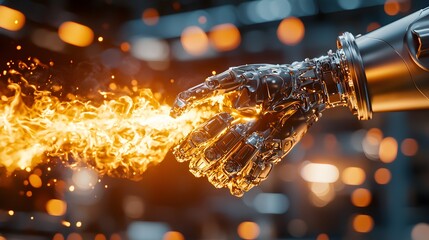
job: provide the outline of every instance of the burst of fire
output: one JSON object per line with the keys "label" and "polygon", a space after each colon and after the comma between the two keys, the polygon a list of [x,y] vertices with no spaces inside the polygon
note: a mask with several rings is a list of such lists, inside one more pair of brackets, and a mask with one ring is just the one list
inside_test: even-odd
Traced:
{"label": "burst of fire", "polygon": [[[156,164],[162,161],[170,148],[200,123],[214,114],[216,109],[212,106],[219,102],[223,99],[210,99],[210,108],[202,106],[192,110],[177,119],[169,117],[170,107],[166,104],[160,104],[153,96],[149,89],[141,89],[139,95],[135,97],[104,94],[105,100],[100,104],[79,100],[63,101],[53,96],[50,92],[37,90],[36,86],[30,84],[21,76],[21,84],[9,81],[8,88],[14,93],[10,97],[2,96],[0,103],[0,166],[4,165],[9,173],[16,169],[27,169],[53,158],[62,160],[72,166],[89,165],[102,174],[132,178],[139,178],[149,165]],[[24,103],[23,99],[25,95],[22,90],[23,87],[34,89],[33,103],[29,105]],[[9,74],[20,74],[11,69]]]}

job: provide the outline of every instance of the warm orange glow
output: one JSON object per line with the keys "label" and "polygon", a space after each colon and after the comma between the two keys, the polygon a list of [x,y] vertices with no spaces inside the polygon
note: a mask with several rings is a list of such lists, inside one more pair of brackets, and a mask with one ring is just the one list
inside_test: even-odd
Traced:
{"label": "warm orange glow", "polygon": [[81,47],[84,47],[90,45],[93,41],[94,37],[94,33],[93,32],[90,28],[81,24],[74,22],[69,21],[61,24],[58,31],[59,36],[61,40],[69,44]]}
{"label": "warm orange glow", "polygon": [[309,182],[328,183],[332,183],[337,181],[339,176],[339,172],[336,166],[329,164],[312,163],[308,163],[303,167],[301,171],[301,175],[303,179]]}
{"label": "warm orange glow", "polygon": [[385,163],[389,163],[393,162],[396,158],[397,157],[398,145],[397,141],[394,138],[390,137],[386,137],[381,141],[379,151],[379,157],[381,161]]}
{"label": "warm orange glow", "polygon": [[155,25],[158,23],[159,19],[159,13],[157,9],[153,8],[147,8],[149,9],[145,9],[142,14],[142,19],[145,24],[150,26]]}
{"label": "warm orange glow", "polygon": [[401,152],[406,156],[414,156],[417,154],[418,150],[418,144],[416,140],[411,138],[406,138],[408,139],[404,139],[401,144]]}
{"label": "warm orange glow", "polygon": [[236,48],[240,45],[241,39],[240,33],[238,29],[235,25],[227,23],[228,24],[224,24],[218,25],[212,28],[209,37],[210,40],[215,49],[219,51],[228,51],[232,50]]}
{"label": "warm orange glow", "polygon": [[194,55],[196,56],[201,55],[207,51],[209,42],[207,34],[200,28],[196,26],[190,26],[192,27],[188,27],[182,32],[181,37],[181,42],[183,47],[189,54]]}
{"label": "warm orange glow", "polygon": [[372,197],[371,192],[367,189],[363,188],[359,188],[354,190],[351,196],[351,200],[353,204],[354,205],[358,207],[366,207],[370,204]]}
{"label": "warm orange glow", "polygon": [[240,238],[248,240],[249,239],[255,239],[259,237],[260,231],[259,225],[256,223],[247,221],[245,222],[240,223],[237,229],[237,232],[240,237]]}
{"label": "warm orange glow", "polygon": [[331,187],[329,183],[322,183],[316,182],[314,183],[310,183],[310,189],[315,195],[320,196],[324,196],[328,194],[331,189]]}
{"label": "warm orange glow", "polygon": [[57,199],[50,199],[46,204],[46,210],[49,215],[56,216],[61,216],[65,214],[67,209],[67,203],[61,200]]}
{"label": "warm orange glow", "polygon": [[100,234],[96,234],[94,238],[94,240],[107,240],[107,239],[104,234],[98,233]]}
{"label": "warm orange glow", "polygon": [[398,14],[401,9],[400,6],[399,2],[396,0],[387,0],[384,5],[384,10],[387,15],[393,16]]}
{"label": "warm orange glow", "polygon": [[10,31],[17,31],[21,29],[24,26],[25,22],[25,15],[19,11],[5,6],[0,6],[0,28],[3,28]]}
{"label": "warm orange glow", "polygon": [[292,46],[297,44],[303,39],[305,32],[305,27],[303,22],[298,18],[294,17],[290,17],[290,18],[283,19],[278,27],[277,31],[277,35],[280,41],[285,44],[287,45],[291,45]]}
{"label": "warm orange glow", "polygon": [[56,233],[53,237],[52,240],[64,240],[64,236],[60,233]]}
{"label": "warm orange glow", "polygon": [[83,240],[82,236],[78,233],[70,233],[67,238],[66,240]]}
{"label": "warm orange glow", "polygon": [[327,183],[311,182],[313,183],[309,183],[310,187],[310,189],[313,194],[310,195],[310,199],[313,205],[317,207],[323,207],[325,206],[334,199],[335,195],[335,191],[332,183]]}
{"label": "warm orange glow", "polygon": [[185,240],[185,238],[182,233],[175,231],[168,231],[170,232],[166,232],[163,237],[163,240]]}
{"label": "warm orange glow", "polygon": [[112,234],[110,238],[110,240],[121,240],[122,239],[120,235],[116,233],[114,234]]}
{"label": "warm orange glow", "polygon": [[422,222],[415,225],[412,230],[411,233],[412,240],[427,240],[429,235],[429,224],[427,223]]}
{"label": "warm orange glow", "polygon": [[353,227],[356,232],[365,233],[369,232],[373,229],[374,223],[374,222],[371,216],[367,215],[356,215],[353,219]]}
{"label": "warm orange glow", "polygon": [[131,47],[129,43],[128,42],[124,42],[120,44],[120,49],[124,52],[129,52]]}
{"label": "warm orange glow", "polygon": [[379,184],[386,184],[390,182],[391,178],[391,173],[388,169],[384,168],[380,168],[375,172],[374,177],[375,181]]}
{"label": "warm orange glow", "polygon": [[366,175],[363,169],[358,167],[349,167],[345,169],[344,169],[342,173],[342,177],[341,179],[345,184],[350,185],[360,185],[365,181]]}
{"label": "warm orange glow", "polygon": [[368,130],[366,134],[366,139],[372,144],[379,144],[379,143],[383,138],[383,134],[381,130],[377,128],[372,128]]}
{"label": "warm orange glow", "polygon": [[13,216],[14,215],[14,211],[13,210],[9,210],[8,213],[8,215]]}
{"label": "warm orange glow", "polygon": [[31,174],[29,177],[29,181],[32,187],[36,188],[40,188],[42,186],[42,182],[41,178],[37,175],[35,174]]}
{"label": "warm orange glow", "polygon": [[329,236],[326,234],[324,233],[322,233],[318,235],[316,239],[317,240],[329,240]]}
{"label": "warm orange glow", "polygon": [[367,27],[367,32],[370,32],[377,29],[381,27],[381,25],[379,23],[375,22],[371,22]]}
{"label": "warm orange glow", "polygon": [[72,226],[71,225],[71,223],[67,221],[64,220],[61,222],[63,226],[68,227]]}

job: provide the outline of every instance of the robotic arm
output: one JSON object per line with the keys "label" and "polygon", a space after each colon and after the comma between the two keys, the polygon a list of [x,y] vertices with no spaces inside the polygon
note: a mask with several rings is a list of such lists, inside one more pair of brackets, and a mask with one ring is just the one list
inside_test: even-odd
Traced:
{"label": "robotic arm", "polygon": [[230,112],[221,112],[194,130],[175,147],[173,153],[180,162],[189,161],[190,171],[197,177],[205,176],[217,188],[228,187],[233,195],[239,196],[266,179],[273,166],[283,158],[302,137],[313,123],[317,121],[325,109],[342,106],[348,107],[359,120],[371,119],[373,112],[394,111],[429,108],[429,7],[365,35],[355,37],[347,32],[338,37],[337,44],[338,49],[334,52],[330,51],[324,56],[284,65],[252,64],[231,68],[223,73],[207,78],[205,82],[181,93],[177,97],[171,112],[172,116],[177,116],[210,96],[232,94],[230,107],[245,116],[254,116],[247,118],[241,118]]}

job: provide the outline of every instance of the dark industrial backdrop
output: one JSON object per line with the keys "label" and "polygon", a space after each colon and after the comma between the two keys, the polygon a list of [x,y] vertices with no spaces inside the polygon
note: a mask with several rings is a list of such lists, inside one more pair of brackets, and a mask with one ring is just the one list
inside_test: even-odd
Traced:
{"label": "dark industrial backdrop", "polygon": [[[162,163],[147,170],[140,181],[102,176],[91,190],[81,186],[94,178],[94,172],[74,171],[60,164],[43,164],[30,171],[18,171],[11,176],[0,173],[0,239],[112,239],[313,239],[321,240],[334,239],[429,239],[429,111],[378,113],[369,121],[359,121],[346,109],[326,110],[320,121],[312,127],[300,144],[274,169],[267,181],[240,198],[232,197],[226,189],[214,189],[206,180],[193,177],[185,164],[178,163],[170,152]],[[119,87],[150,87],[162,103],[171,104],[177,93],[202,81],[214,71],[220,72],[232,66],[250,63],[289,63],[319,56],[336,47],[336,37],[344,31],[356,34],[364,34],[427,6],[426,0],[303,0],[215,1],[177,0],[148,1],[126,0],[25,0],[0,0],[0,71],[7,70],[10,62],[28,61],[29,56],[53,67],[48,72],[62,87],[64,92],[89,98],[93,92],[114,90]],[[316,174],[321,173],[321,180],[305,179],[308,164]],[[34,81],[44,81],[44,74]],[[0,86],[6,87],[4,77]]]}

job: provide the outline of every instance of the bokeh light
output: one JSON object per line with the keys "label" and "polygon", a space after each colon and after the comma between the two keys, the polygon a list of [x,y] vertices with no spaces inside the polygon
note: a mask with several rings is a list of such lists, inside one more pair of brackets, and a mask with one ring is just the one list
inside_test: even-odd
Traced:
{"label": "bokeh light", "polygon": [[392,16],[397,15],[401,9],[398,0],[387,0],[384,5],[384,10],[387,15]]}
{"label": "bokeh light", "polygon": [[67,210],[67,204],[65,201],[57,199],[50,199],[46,204],[46,210],[49,215],[56,216],[61,216],[65,214]]}
{"label": "bokeh light", "polygon": [[117,233],[115,233],[110,236],[110,240],[122,240],[121,235]]}
{"label": "bokeh light", "polygon": [[362,148],[365,154],[365,156],[372,160],[377,160],[379,157],[379,145],[383,138],[383,134],[381,130],[377,128],[370,128],[372,129],[368,130],[363,140],[362,141]]}
{"label": "bokeh light", "polygon": [[412,240],[427,240],[429,236],[429,224],[427,223],[417,223],[413,228],[411,232],[411,236]]}
{"label": "bokeh light", "polygon": [[310,199],[310,200],[314,206],[319,207],[323,207],[325,206],[332,201],[335,197],[335,190],[333,186],[333,184],[329,183],[311,182],[309,183],[310,189],[312,194],[309,195]]}
{"label": "bokeh light", "polygon": [[169,231],[165,233],[162,240],[185,240],[185,238],[183,234],[177,231]]}
{"label": "bokeh light", "polygon": [[129,43],[127,42],[122,42],[120,45],[120,49],[124,52],[129,52],[131,47]]}
{"label": "bokeh light", "polygon": [[157,9],[153,8],[147,8],[149,9],[145,9],[142,14],[142,19],[145,24],[150,26],[155,25],[158,23],[159,19],[159,13]]}
{"label": "bokeh light", "polygon": [[378,168],[374,174],[374,178],[377,183],[382,185],[385,184],[389,183],[391,179],[391,173],[389,169],[383,168]]}
{"label": "bokeh light", "polygon": [[312,163],[308,163],[302,168],[301,173],[302,178],[308,182],[330,183],[336,182],[337,181],[339,176],[339,172],[336,166],[330,164]]}
{"label": "bokeh light", "polygon": [[381,161],[385,163],[389,163],[393,162],[396,158],[397,157],[398,145],[397,141],[392,137],[386,137],[381,141],[379,149],[379,157]]}
{"label": "bokeh light", "polygon": [[78,233],[71,233],[67,236],[67,240],[83,240],[82,236]]}
{"label": "bokeh light", "polygon": [[64,236],[60,233],[56,233],[56,235],[55,233],[52,239],[53,240],[64,240]]}
{"label": "bokeh light", "polygon": [[81,47],[84,47],[89,45],[93,42],[94,36],[94,34],[92,30],[88,27],[84,25],[74,22],[69,21],[61,24],[58,30],[58,33],[61,40],[69,44]]}
{"label": "bokeh light", "polygon": [[357,232],[363,233],[367,233],[371,231],[372,230],[374,226],[374,222],[372,217],[368,215],[358,214],[360,215],[356,215],[353,219],[353,229]]}
{"label": "bokeh light", "polygon": [[381,25],[379,23],[375,22],[371,22],[367,27],[367,32],[370,32],[375,30],[381,27]]}
{"label": "bokeh light", "polygon": [[37,175],[35,174],[31,174],[29,177],[29,181],[32,187],[36,188],[40,188],[42,186],[42,182],[41,178]]}
{"label": "bokeh light", "polygon": [[186,52],[192,55],[197,56],[204,54],[207,51],[209,42],[207,34],[200,28],[196,26],[190,26],[192,27],[188,27],[182,32],[181,37],[181,41],[182,45]]}
{"label": "bokeh light", "polygon": [[329,240],[329,236],[326,234],[324,233],[322,233],[318,235],[316,239],[317,240]]}
{"label": "bokeh light", "polygon": [[280,41],[285,44],[288,45],[293,46],[297,44],[304,38],[305,32],[305,28],[304,24],[299,18],[293,17],[288,17],[290,18],[283,19],[280,23],[277,29],[277,35]]}
{"label": "bokeh light", "polygon": [[307,233],[308,227],[305,221],[301,219],[292,219],[288,224],[288,230],[290,234],[294,237],[298,238],[302,238]]}
{"label": "bokeh light", "polygon": [[401,144],[401,152],[406,156],[414,156],[417,154],[418,150],[418,144],[416,140],[411,138],[406,138],[408,139],[404,139]]}
{"label": "bokeh light", "polygon": [[348,167],[344,169],[342,173],[341,179],[343,182],[344,183],[348,185],[361,185],[365,180],[366,176],[365,172],[362,168],[356,167]]}
{"label": "bokeh light", "polygon": [[144,206],[143,202],[141,198],[137,196],[135,196],[129,195],[131,196],[126,196],[123,201],[123,208],[126,215],[131,218],[140,218],[143,214],[144,210]]}
{"label": "bokeh light", "polygon": [[240,223],[237,228],[237,233],[241,239],[257,239],[260,233],[260,228],[258,224],[254,222],[249,221],[245,221],[245,222]]}
{"label": "bokeh light", "polygon": [[367,207],[371,202],[372,197],[371,193],[368,189],[362,188],[358,188],[353,191],[351,196],[351,200],[354,206],[361,207]]}
{"label": "bokeh light", "polygon": [[95,235],[94,240],[107,240],[106,236],[103,234],[99,233]]}
{"label": "bokeh light", "polygon": [[90,189],[95,186],[96,182],[97,182],[98,176],[96,172],[92,170],[85,168],[77,170],[73,174],[72,179],[75,184],[79,189],[86,190]]}
{"label": "bokeh light", "polygon": [[25,15],[19,11],[5,6],[0,6],[0,28],[3,28],[10,31],[17,31],[21,29],[24,26],[25,22]]}
{"label": "bokeh light", "polygon": [[238,29],[235,25],[228,23],[224,24],[218,25],[212,28],[209,34],[209,38],[211,43],[215,49],[222,52],[223,51],[228,51],[232,50],[236,48],[240,45],[241,39],[240,31]]}

